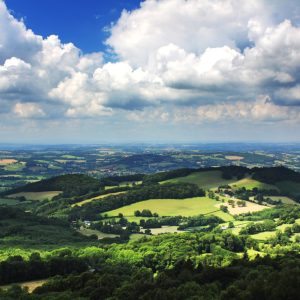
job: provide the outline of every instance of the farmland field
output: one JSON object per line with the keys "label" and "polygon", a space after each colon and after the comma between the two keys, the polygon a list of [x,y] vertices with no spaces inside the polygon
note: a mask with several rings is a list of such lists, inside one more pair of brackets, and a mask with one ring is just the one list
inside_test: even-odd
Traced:
{"label": "farmland field", "polygon": [[224,157],[228,160],[235,161],[243,160],[245,158],[241,156],[236,156],[230,155],[232,156],[226,156]]}
{"label": "farmland field", "polygon": [[239,189],[238,188],[246,187],[244,188],[249,189],[251,189],[256,188],[270,190],[278,190],[278,188],[276,186],[264,183],[250,178],[245,178],[230,184],[233,188]]}
{"label": "farmland field", "polygon": [[25,197],[27,201],[28,200],[43,200],[48,199],[50,200],[61,193],[61,191],[47,191],[43,192],[22,192],[14,194],[9,195],[8,197],[10,198]]}
{"label": "farmland field", "polygon": [[[260,211],[268,208],[268,207],[251,202],[247,201],[246,202],[246,206],[244,207],[240,207],[236,205],[233,207],[230,205],[229,204],[227,205],[229,213],[232,215],[237,215],[245,213],[249,213]],[[219,206],[224,204],[223,203],[221,204],[216,204],[216,207],[221,207]]]}
{"label": "farmland field", "polygon": [[266,196],[269,198],[273,200],[280,200],[283,202],[281,203],[288,204],[296,204],[296,202],[292,199],[288,197],[284,196]]}
{"label": "farmland field", "polygon": [[[33,292],[36,288],[41,286],[47,281],[45,280],[34,280],[36,281],[31,281],[19,283],[16,283],[16,285],[18,285],[22,287],[23,288],[28,288],[29,293]],[[12,286],[10,285],[3,285],[5,286],[0,286],[0,288],[5,289],[7,289]]]}
{"label": "farmland field", "polygon": [[74,204],[72,204],[72,208],[73,207],[77,205],[77,206],[81,206],[87,203],[91,202],[95,200],[99,200],[105,198],[109,196],[122,194],[126,192],[114,192],[116,193],[111,193],[103,195],[102,195],[88,199],[82,201]]}
{"label": "farmland field", "polygon": [[17,160],[13,159],[0,159],[0,166],[5,166],[11,164],[17,163]]}
{"label": "farmland field", "polygon": [[179,199],[161,199],[149,200],[143,201],[136,203],[114,210],[107,212],[108,216],[116,216],[120,213],[127,217],[134,216],[134,211],[139,210],[148,209],[159,214],[161,216],[194,216],[202,214],[215,215],[225,220],[225,221],[229,221],[233,219],[233,217],[219,210],[215,205],[217,201],[210,199],[206,197],[195,197],[197,198]]}
{"label": "farmland field", "polygon": [[118,235],[114,234],[109,234],[101,232],[100,231],[87,228],[81,227],[79,231],[82,234],[88,236],[93,235],[95,235],[99,238],[97,239],[110,238],[118,237]]}
{"label": "farmland field", "polygon": [[237,181],[233,179],[231,180],[227,180],[222,178],[222,172],[218,170],[214,171],[213,169],[212,171],[198,172],[196,172],[184,177],[180,177],[161,182],[162,183],[175,183],[184,182],[197,184],[200,188],[207,189],[216,188],[221,185],[229,184],[234,182]]}
{"label": "farmland field", "polygon": [[276,232],[277,231],[264,231],[266,232],[262,232],[255,234],[251,235],[252,238],[257,240],[261,240],[264,241],[269,239],[275,236]]}

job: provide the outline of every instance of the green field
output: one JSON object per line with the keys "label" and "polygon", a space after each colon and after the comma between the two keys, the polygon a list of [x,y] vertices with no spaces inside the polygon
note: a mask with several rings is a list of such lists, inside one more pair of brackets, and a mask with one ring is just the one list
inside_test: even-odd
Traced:
{"label": "green field", "polygon": [[0,198],[0,205],[15,205],[19,203],[21,202],[15,199],[8,199]]}
{"label": "green field", "polygon": [[22,171],[24,168],[26,164],[25,162],[17,162],[17,163],[6,165],[4,168],[4,170],[9,171]]}
{"label": "green field", "polygon": [[288,197],[284,196],[266,196],[269,198],[273,200],[280,200],[283,202],[281,203],[288,204],[297,204],[297,202],[296,202],[292,199]]}
{"label": "green field", "polygon": [[112,238],[117,237],[120,235],[113,234],[109,234],[101,232],[100,231],[87,228],[81,227],[79,231],[82,234],[86,236],[95,235],[97,235],[98,239],[108,238]]}
{"label": "green field", "polygon": [[245,187],[247,189],[251,189],[256,188],[260,189],[273,190],[278,190],[278,188],[276,186],[272,185],[257,181],[251,178],[244,178],[231,184],[230,185],[234,188],[238,189],[239,188]]}
{"label": "green field", "polygon": [[103,195],[98,196],[84,200],[80,202],[78,202],[74,204],[72,204],[72,207],[77,206],[81,206],[85,204],[93,201],[98,200],[105,198],[109,196],[122,194],[126,192],[114,192],[116,193],[111,193]]}
{"label": "green field", "polygon": [[277,231],[264,231],[266,232],[261,232],[256,234],[250,235],[253,239],[264,241],[265,241],[275,236],[276,232]]}
{"label": "green field", "polygon": [[14,194],[9,195],[8,197],[10,198],[25,197],[27,201],[28,200],[43,200],[47,199],[50,200],[61,193],[61,191],[47,191],[43,192],[22,192]]}
{"label": "green field", "polygon": [[221,218],[226,221],[233,220],[233,217],[221,211],[215,206],[218,202],[207,197],[195,197],[197,198],[179,199],[159,199],[142,201],[107,212],[108,216],[116,216],[120,213],[127,217],[134,217],[134,211],[139,210],[148,209],[159,214],[159,216],[194,216],[202,214],[215,215]]}
{"label": "green field", "polygon": [[211,170],[213,171],[197,172],[196,172],[184,177],[180,177],[161,182],[162,183],[178,183],[182,182],[191,183],[197,184],[200,188],[207,189],[217,188],[217,187],[221,185],[230,184],[236,181],[235,179],[229,180],[223,179],[222,176],[222,172],[218,170]]}

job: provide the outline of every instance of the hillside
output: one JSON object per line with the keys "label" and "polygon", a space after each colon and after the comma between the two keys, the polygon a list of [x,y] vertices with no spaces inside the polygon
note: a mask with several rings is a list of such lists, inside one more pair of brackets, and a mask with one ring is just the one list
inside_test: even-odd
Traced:
{"label": "hillside", "polygon": [[36,192],[57,191],[61,191],[65,196],[69,196],[82,195],[92,191],[97,191],[101,186],[100,181],[94,178],[90,177],[86,175],[78,174],[68,174],[66,175],[58,176],[32,183],[26,185],[18,188],[13,189],[4,193],[4,195],[8,195],[13,194],[24,192]]}
{"label": "hillside", "polygon": [[[207,299],[207,288],[211,289],[210,294],[217,300],[232,299],[232,289],[241,293],[250,281],[255,288],[262,286],[252,277],[248,279],[248,272],[257,272],[256,266],[260,266],[265,270],[258,273],[264,276],[264,290],[269,293],[268,284],[273,287],[275,278],[290,278],[281,264],[289,262],[298,263],[295,253],[300,253],[300,206],[294,201],[298,199],[290,191],[291,186],[296,192],[299,187],[298,174],[284,170],[280,176],[281,168],[269,170],[255,170],[237,167],[223,167],[204,169],[183,169],[148,175],[115,176],[97,180],[84,175],[65,175],[26,185],[18,190],[11,190],[9,194],[18,192],[34,199],[25,201],[4,198],[0,211],[0,283],[9,291],[0,291],[0,297],[11,300],[12,294],[16,300],[21,294],[24,299],[111,299],[136,299],[136,295],[144,295],[146,299],[173,299],[176,294],[177,299],[189,299],[186,294],[197,299],[203,289],[203,299]],[[11,288],[6,284],[27,281],[36,288],[31,294]],[[63,191],[51,199],[41,199],[51,192]],[[293,293],[297,284],[285,283],[289,288],[287,293]],[[240,287],[241,278],[248,283]],[[161,282],[168,285],[162,290]],[[247,296],[254,292],[249,288]],[[290,253],[294,254],[289,258],[284,257]],[[50,278],[56,274],[61,277]],[[269,254],[274,260],[267,259]]]}
{"label": "hillside", "polygon": [[80,234],[70,227],[68,223],[60,220],[37,216],[33,214],[14,207],[0,206],[0,249],[12,247],[21,245],[26,248],[43,248],[45,249],[54,248],[58,245],[62,246],[69,245],[78,245],[86,243],[92,243],[91,239]]}

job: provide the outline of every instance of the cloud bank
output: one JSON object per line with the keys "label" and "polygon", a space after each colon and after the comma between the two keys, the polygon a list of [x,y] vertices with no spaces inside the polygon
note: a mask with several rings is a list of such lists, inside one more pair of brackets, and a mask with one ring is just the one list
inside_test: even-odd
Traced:
{"label": "cloud bank", "polygon": [[135,11],[123,11],[118,21],[109,28],[110,35],[106,42],[109,51],[113,53],[116,59],[110,62],[104,60],[103,52],[86,54],[71,43],[65,44],[55,35],[44,37],[35,34],[20,20],[14,19],[4,2],[0,2],[0,113],[22,119],[82,119],[91,118],[108,120],[121,116],[132,122],[156,121],[161,122],[193,122],[200,123],[238,120],[250,122],[272,122],[297,123],[300,119],[300,30],[299,21],[300,9],[296,0],[281,1],[255,0],[250,1],[230,0],[145,0]]}

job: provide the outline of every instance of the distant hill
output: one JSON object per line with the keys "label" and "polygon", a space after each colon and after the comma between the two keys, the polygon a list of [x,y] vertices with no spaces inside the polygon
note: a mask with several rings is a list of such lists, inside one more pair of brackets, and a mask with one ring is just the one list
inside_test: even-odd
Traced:
{"label": "distant hill", "polygon": [[[288,194],[288,190],[282,187],[293,186],[290,194],[300,196],[300,173],[284,167],[253,168],[251,169],[239,166],[222,166],[224,167],[191,169],[187,168],[174,170],[147,175],[141,174],[122,176],[116,176],[104,178],[99,180],[89,176],[80,174],[71,174],[59,176],[33,183],[7,191],[3,195],[8,195],[23,192],[34,192],[57,191],[62,191],[64,197],[68,197],[84,195],[93,192],[98,191],[102,187],[108,185],[117,185],[123,182],[137,181],[141,181],[145,184],[157,183],[177,179],[184,182],[196,183],[194,178],[192,182],[188,179],[194,174],[198,174],[205,173],[213,175],[210,171],[218,172],[218,178],[211,178],[207,177],[205,181],[216,180],[221,184],[234,181],[249,177],[260,182],[276,186],[281,190]],[[205,183],[210,187],[209,181]]]}
{"label": "distant hill", "polygon": [[8,195],[23,192],[33,192],[56,191],[62,191],[64,195],[68,197],[82,195],[91,192],[99,190],[101,186],[101,184],[99,180],[89,176],[80,174],[70,174],[66,175],[63,175],[39,181],[40,182],[31,183],[24,186],[20,187],[7,191],[4,195]]}

